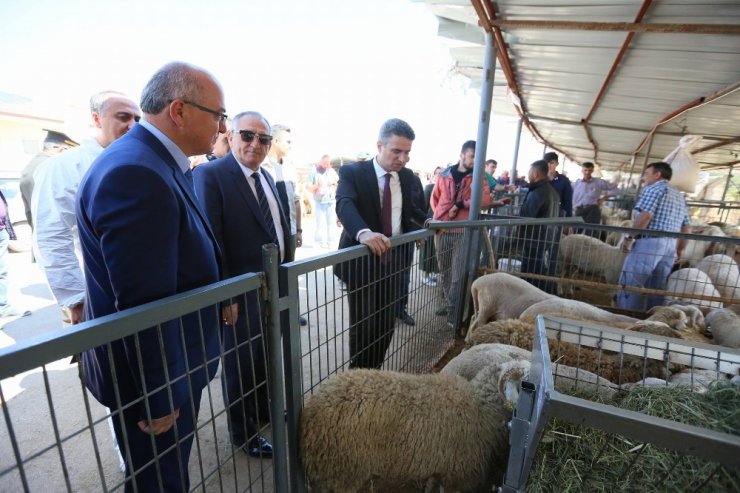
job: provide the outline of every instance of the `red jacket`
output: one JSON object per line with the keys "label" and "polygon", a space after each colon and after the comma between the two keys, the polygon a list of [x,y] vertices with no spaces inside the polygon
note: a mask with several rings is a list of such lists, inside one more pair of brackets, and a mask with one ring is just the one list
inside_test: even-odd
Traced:
{"label": "red jacket", "polygon": [[[434,212],[432,219],[442,221],[449,221],[456,220],[461,221],[469,219],[470,213],[471,186],[472,182],[472,173],[466,174],[462,180],[459,189],[456,194],[454,179],[452,175],[452,169],[460,165],[459,163],[450,166],[443,171],[438,177],[430,199],[430,204]],[[492,202],[489,186],[484,176],[482,183],[481,209],[491,208]],[[454,218],[450,218],[448,214],[453,205],[459,201],[463,202],[464,207],[459,210]]]}

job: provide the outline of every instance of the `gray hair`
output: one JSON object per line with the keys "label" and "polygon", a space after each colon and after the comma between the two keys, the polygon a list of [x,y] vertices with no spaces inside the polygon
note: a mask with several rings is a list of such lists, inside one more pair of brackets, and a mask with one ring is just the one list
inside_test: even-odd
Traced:
{"label": "gray hair", "polygon": [[239,119],[246,117],[255,117],[261,119],[265,123],[268,128],[268,132],[272,135],[272,129],[268,120],[260,113],[256,111],[245,111],[239,113],[233,117],[231,124],[230,130],[237,130]]}
{"label": "gray hair", "polygon": [[291,129],[287,125],[281,124],[277,123],[279,124],[276,124],[271,127],[272,135],[276,136],[281,133],[291,133]]}
{"label": "gray hair", "polygon": [[205,71],[194,66],[181,62],[171,62],[159,69],[147,83],[142,93],[140,106],[143,112],[149,114],[158,114],[175,99],[194,100],[203,88],[196,75]]}
{"label": "gray hair", "polygon": [[388,143],[389,139],[394,135],[406,138],[412,141],[415,139],[415,133],[409,124],[402,120],[394,118],[386,121],[381,127],[379,134],[379,139],[384,145]]}
{"label": "gray hair", "polygon": [[122,92],[107,90],[93,94],[90,99],[90,112],[99,114],[97,115],[102,115],[108,107],[108,100],[113,97],[123,97],[128,98],[128,96]]}

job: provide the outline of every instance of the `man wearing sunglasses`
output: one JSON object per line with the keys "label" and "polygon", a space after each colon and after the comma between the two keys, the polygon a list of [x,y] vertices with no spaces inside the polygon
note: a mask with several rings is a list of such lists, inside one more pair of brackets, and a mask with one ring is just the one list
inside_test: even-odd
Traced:
{"label": "man wearing sunglasses", "polygon": [[[231,152],[224,157],[198,166],[194,172],[195,185],[198,197],[210,221],[223,254],[223,277],[227,278],[262,270],[262,244],[274,243],[279,247],[281,263],[292,260],[289,221],[272,175],[261,166],[272,144],[271,128],[265,117],[253,110],[235,115],[228,134]],[[255,291],[234,300],[222,330],[224,350],[222,381],[223,394],[230,418],[229,423],[232,443],[253,457],[272,457],[272,445],[258,431],[260,422],[270,419],[266,391],[266,367],[263,311],[260,307]]]}

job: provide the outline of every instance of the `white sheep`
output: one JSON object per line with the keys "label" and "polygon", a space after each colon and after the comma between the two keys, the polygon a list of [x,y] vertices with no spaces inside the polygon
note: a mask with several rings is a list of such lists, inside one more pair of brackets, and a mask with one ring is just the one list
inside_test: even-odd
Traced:
{"label": "white sheep", "polygon": [[[688,263],[690,267],[696,266],[700,260],[708,254],[715,253],[725,253],[722,251],[714,251],[722,249],[721,245],[716,247],[714,242],[694,239],[689,239],[686,243],[684,250],[680,259],[682,263]],[[726,236],[720,227],[716,226],[700,225],[695,225],[690,228],[693,234],[709,236],[722,237]]]}
{"label": "white sheep", "polygon": [[720,298],[720,295],[707,274],[696,268],[682,268],[670,274],[666,283],[666,291],[682,294],[670,295],[666,296],[666,303],[669,304],[675,301],[691,303],[703,308],[722,308],[722,303],[718,301],[710,301],[692,297],[692,295],[696,295]]}
{"label": "white sheep", "polygon": [[683,311],[687,317],[687,327],[701,333],[706,329],[706,325],[703,313],[699,309],[699,308],[693,305],[687,305],[679,304],[674,301],[669,305],[672,307]]}
{"label": "white sheep", "polygon": [[493,319],[499,320],[514,318],[518,318],[525,309],[535,303],[553,296],[533,286],[526,281],[512,275],[500,272],[479,277],[472,283],[471,291],[474,307],[474,313],[472,317],[469,332]]}
{"label": "white sheep", "polygon": [[715,287],[722,297],[740,302],[740,270],[734,258],[721,254],[715,254],[703,258],[698,262],[696,267],[707,274]]}
{"label": "white sheep", "polygon": [[554,297],[552,297],[533,304],[523,311],[519,317],[523,321],[534,321],[538,314],[556,316],[576,320],[585,320],[597,323],[603,323],[613,325],[617,324],[634,323],[638,319],[622,315],[612,313],[581,301]]}
{"label": "white sheep", "polygon": [[626,254],[622,252],[620,247],[610,245],[590,236],[581,234],[572,234],[563,237],[560,242],[558,257],[558,264],[564,273],[565,278],[575,269],[585,274],[589,275],[589,279],[597,280],[602,277],[607,284],[617,284]]}
{"label": "white sheep", "polygon": [[306,403],[300,419],[299,442],[300,457],[312,490],[322,492],[353,492],[365,488],[380,492],[401,485],[417,489],[437,483],[447,490],[466,491],[490,490],[494,478],[501,478],[508,454],[508,433],[506,427],[510,414],[498,390],[501,366],[487,366],[470,382],[459,376],[440,374],[415,375],[375,370],[354,370],[342,373],[326,382]]}
{"label": "white sheep", "polygon": [[467,380],[472,380],[484,367],[499,364],[513,360],[528,360],[532,357],[530,351],[513,345],[503,344],[479,344],[462,352],[447,363],[440,373],[461,376]]}
{"label": "white sheep", "polygon": [[706,322],[711,331],[715,343],[727,347],[740,349],[740,316],[731,308],[712,310],[706,317]]}

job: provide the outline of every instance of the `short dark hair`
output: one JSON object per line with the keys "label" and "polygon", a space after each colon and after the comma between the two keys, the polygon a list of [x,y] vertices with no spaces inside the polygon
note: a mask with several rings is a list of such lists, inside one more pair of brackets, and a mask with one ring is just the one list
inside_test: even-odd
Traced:
{"label": "short dark hair", "polygon": [[497,161],[493,159],[490,159],[485,161],[485,165],[494,164],[492,165],[497,166]]}
{"label": "short dark hair", "polygon": [[650,164],[645,168],[654,168],[654,170],[659,172],[662,178],[670,181],[672,174],[672,169],[668,163],[662,162],[655,162]]}
{"label": "short dark hair", "polygon": [[406,122],[396,118],[385,121],[380,129],[379,135],[379,139],[384,145],[387,144],[392,135],[394,135],[405,138],[412,141],[415,139],[415,134],[411,126]]}
{"label": "short dark hair", "polygon": [[543,159],[546,163],[550,163],[549,162],[554,160],[559,162],[559,158],[556,152],[548,152],[544,154]]}
{"label": "short dark hair", "polygon": [[461,150],[461,154],[465,153],[469,150],[471,150],[475,152],[476,142],[477,141],[471,140],[467,140],[462,146]]}
{"label": "short dark hair", "polygon": [[595,167],[593,162],[583,162],[582,165],[583,168],[593,169]]}
{"label": "short dark hair", "polygon": [[532,163],[530,167],[542,175],[547,175],[549,170],[547,161],[543,160],[537,160]]}

